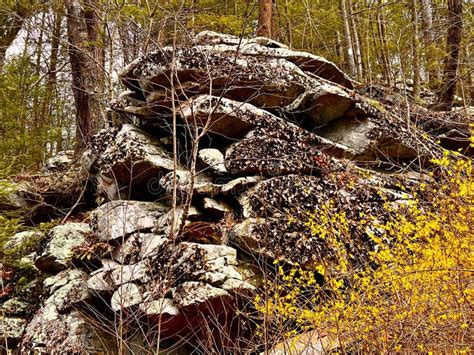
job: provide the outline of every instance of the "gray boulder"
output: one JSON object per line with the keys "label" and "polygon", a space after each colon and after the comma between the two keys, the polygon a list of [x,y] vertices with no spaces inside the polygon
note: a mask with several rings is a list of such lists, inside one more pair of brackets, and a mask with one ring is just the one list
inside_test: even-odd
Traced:
{"label": "gray boulder", "polygon": [[137,306],[142,303],[143,299],[142,294],[138,286],[132,283],[127,283],[120,286],[114,293],[111,300],[111,306],[112,310],[116,311],[120,311],[125,310],[133,306]]}
{"label": "gray boulder", "polygon": [[21,347],[23,352],[28,352],[32,351],[42,353],[50,353],[57,352],[59,348],[62,352],[84,354],[97,353],[116,352],[116,342],[108,333],[93,325],[87,317],[79,311],[75,310],[65,314],[60,314],[53,304],[46,304],[35,316],[26,328]]}
{"label": "gray boulder", "polygon": [[122,265],[118,267],[111,273],[111,277],[115,284],[115,285],[119,286],[123,284],[133,282],[137,282],[144,283],[150,281],[153,276],[151,272],[151,268],[147,260],[143,260],[135,264],[127,265]]}
{"label": "gray boulder", "polygon": [[300,139],[309,140],[318,145],[327,149],[331,148],[337,149],[332,142],[307,131],[298,126],[263,109],[257,107],[251,104],[232,100],[224,97],[219,97],[208,95],[201,95],[193,98],[184,105],[180,111],[183,119],[190,124],[205,128],[209,131],[228,138],[242,138],[247,133],[255,128],[271,132],[281,138],[293,139],[296,137]]}
{"label": "gray boulder", "polygon": [[87,283],[89,276],[86,272],[80,270],[72,269],[70,270],[65,270],[54,276],[46,279],[44,283],[45,288],[48,289],[51,296],[47,299],[46,304],[53,304],[59,313],[64,313],[74,307],[90,299],[91,294],[88,292]]}
{"label": "gray boulder", "polygon": [[222,152],[217,149],[211,148],[205,148],[207,149],[202,149],[198,151],[198,156],[201,162],[206,168],[215,173],[219,174],[223,174],[227,173],[227,171],[224,162],[224,156]]}
{"label": "gray boulder", "polygon": [[13,182],[5,180],[0,180],[0,210],[7,211],[25,209],[33,208],[34,206],[38,204],[42,201],[42,197],[38,194],[30,189],[30,188],[27,184],[22,182],[18,183]]}
{"label": "gray boulder", "polygon": [[382,122],[367,117],[362,119],[352,118],[342,118],[332,122],[320,132],[322,136],[336,143],[348,147],[350,153],[345,155],[354,160],[365,161],[369,161],[393,159],[412,159],[418,156],[417,148],[410,140],[403,137],[410,133],[401,127],[395,132],[383,126]]}
{"label": "gray boulder", "polygon": [[297,65],[300,69],[310,72],[333,82],[351,89],[353,88],[353,83],[351,79],[333,63],[324,58],[307,52],[295,51],[289,49],[286,45],[267,38],[261,37],[246,39],[241,39],[235,36],[209,31],[203,31],[195,36],[194,41],[195,45],[210,45],[214,50],[221,51],[235,51],[235,47],[239,45],[239,52],[245,55],[283,58]]}
{"label": "gray boulder", "polygon": [[332,156],[340,157],[351,154],[348,148],[339,144],[328,143],[316,135],[305,131],[298,127],[288,123],[287,130],[258,128],[248,133],[246,137],[228,147],[225,155],[226,167],[229,173],[236,175],[255,175],[274,176],[293,173],[313,174],[326,169],[335,170],[341,166]]}
{"label": "gray boulder", "polygon": [[92,219],[91,223],[93,231],[96,232],[100,239],[104,241],[111,241],[128,237],[130,234],[138,232],[148,232],[153,230],[158,225],[158,219],[169,209],[161,204],[153,202],[146,202],[121,200],[119,201],[112,201],[101,206],[92,212]]}
{"label": "gray boulder", "polygon": [[[368,211],[381,222],[387,219],[390,213],[383,205],[388,202],[395,202],[411,198],[407,192],[393,190],[396,181],[386,184],[393,187],[387,188],[369,180],[366,174],[361,173],[361,176],[353,175],[351,184],[339,183],[337,177],[341,172],[325,173],[321,176],[307,176],[291,175],[275,177],[261,182],[246,192],[240,199],[245,219],[233,227],[231,238],[232,243],[253,254],[258,254],[273,259],[283,260],[289,263],[297,263],[308,269],[322,258],[330,262],[337,252],[324,233],[331,231],[330,226],[325,226],[322,221],[344,214],[347,223],[346,227],[350,232],[351,238],[337,241],[348,248],[356,263],[374,246],[366,242],[369,225],[359,222]],[[373,230],[377,235],[382,232]]]}
{"label": "gray boulder", "polygon": [[[193,97],[197,92],[208,92],[212,86],[212,95],[221,96],[244,102],[248,102],[258,107],[266,108],[287,107],[291,111],[307,111],[318,122],[326,122],[339,117],[352,107],[353,102],[345,88],[330,82],[309,72],[304,72],[296,65],[285,59],[276,57],[247,56],[237,53],[237,47],[232,47],[230,51],[219,51],[210,46],[194,46],[196,47],[174,49],[166,47],[138,59],[129,64],[120,74],[122,81],[135,95],[149,101],[148,97],[153,93],[167,88],[170,84],[168,76],[172,55],[179,70],[178,75],[179,81],[186,82],[182,98]],[[153,105],[166,107],[165,103],[170,104],[170,100],[167,98]],[[157,116],[150,114],[150,119]],[[233,75],[229,76],[230,71]]]}
{"label": "gray boulder", "polygon": [[99,190],[103,191],[109,199],[118,199],[124,192],[128,192],[127,188],[130,186],[142,189],[144,188],[149,190],[154,188],[153,182],[174,168],[173,161],[170,155],[162,146],[158,140],[139,128],[129,124],[124,124],[120,129],[114,128],[101,131],[93,140],[91,149],[92,153],[95,157],[95,161],[91,168],[99,177]]}
{"label": "gray boulder", "polygon": [[[183,280],[204,282],[218,288],[222,288],[222,285],[231,279],[245,281],[245,286],[240,285],[235,290],[228,286],[226,291],[237,295],[244,287],[247,291],[254,289],[254,286],[246,281],[246,277],[240,273],[239,268],[240,263],[237,259],[237,253],[235,249],[228,246],[185,242],[180,244],[176,253],[175,272],[176,276],[180,275]],[[225,285],[229,286],[229,282]],[[199,303],[196,299],[195,303]]]}
{"label": "gray boulder", "polygon": [[54,227],[49,233],[49,241],[44,251],[35,261],[35,266],[40,270],[46,273],[56,273],[67,268],[70,264],[70,260],[73,255],[73,250],[78,247],[84,244],[92,232],[88,224],[84,223],[77,223],[74,222]]}
{"label": "gray boulder", "polygon": [[69,270],[45,280],[45,286],[49,291],[50,295],[28,324],[22,342],[22,351],[52,352],[60,349],[65,352],[81,353],[102,352],[115,348],[115,343],[110,337],[106,337],[103,331],[94,327],[91,322],[76,308],[91,298],[86,285],[88,277],[87,273],[77,270]]}
{"label": "gray boulder", "polygon": [[27,315],[28,311],[32,309],[32,305],[17,298],[12,298],[6,301],[5,301],[1,307],[1,311],[6,315],[11,316],[23,316]]}
{"label": "gray boulder", "polygon": [[158,316],[176,316],[181,313],[172,299],[168,298],[163,298],[155,300],[149,302],[145,302],[140,305],[140,309],[149,317]]}
{"label": "gray boulder", "polygon": [[45,169],[49,171],[53,171],[64,168],[71,164],[73,161],[74,152],[73,150],[69,150],[67,151],[62,151],[58,152],[55,156],[52,157],[47,160],[45,165]]}
{"label": "gray boulder", "polygon": [[180,308],[187,311],[201,308],[204,307],[223,308],[225,300],[231,298],[230,294],[226,291],[220,288],[214,287],[206,283],[200,282],[185,282],[173,290],[173,299]]}
{"label": "gray boulder", "polygon": [[4,317],[0,322],[0,340],[3,346],[7,345],[9,347],[13,347],[21,340],[25,330],[27,323],[25,319],[12,317]]}

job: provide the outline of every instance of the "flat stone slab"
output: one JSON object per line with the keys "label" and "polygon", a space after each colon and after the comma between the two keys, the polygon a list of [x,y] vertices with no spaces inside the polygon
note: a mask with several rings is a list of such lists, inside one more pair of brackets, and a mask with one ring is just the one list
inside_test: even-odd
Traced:
{"label": "flat stone slab", "polygon": [[121,200],[109,202],[99,207],[92,212],[92,228],[98,235],[101,240],[106,241],[111,241],[126,237],[133,233],[140,232],[148,232],[157,226],[158,220],[163,214],[167,212],[169,208],[159,203],[152,202],[136,201]]}

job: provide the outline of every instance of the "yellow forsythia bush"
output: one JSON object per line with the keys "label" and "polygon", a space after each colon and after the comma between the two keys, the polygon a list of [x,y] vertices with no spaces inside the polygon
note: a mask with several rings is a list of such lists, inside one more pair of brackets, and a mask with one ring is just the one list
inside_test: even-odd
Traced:
{"label": "yellow forsythia bush", "polygon": [[255,304],[265,321],[261,331],[268,332],[271,327],[285,333],[280,336],[291,336],[308,330],[315,330],[326,337],[328,346],[339,351],[372,352],[444,352],[469,353],[473,350],[474,338],[473,322],[474,318],[474,232],[474,185],[471,161],[450,157],[451,153],[433,162],[445,172],[439,188],[430,187],[430,191],[423,183],[419,187],[431,196],[429,204],[416,195],[405,207],[396,209],[387,203],[385,208],[390,210],[392,217],[388,222],[379,223],[374,219],[372,228],[384,233],[367,233],[375,246],[368,254],[366,262],[357,266],[351,265],[345,248],[340,244],[341,234],[349,233],[348,223],[343,212],[331,213],[331,201],[308,219],[307,225],[315,236],[323,237],[338,251],[335,260],[317,265],[313,271],[304,270],[298,266],[290,268],[277,263],[277,276],[275,280],[268,281],[264,292],[255,298]]}

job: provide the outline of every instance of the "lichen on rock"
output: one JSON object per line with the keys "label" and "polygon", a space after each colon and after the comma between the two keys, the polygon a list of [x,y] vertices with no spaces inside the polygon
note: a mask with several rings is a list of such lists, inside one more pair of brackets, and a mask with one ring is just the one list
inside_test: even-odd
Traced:
{"label": "lichen on rock", "polygon": [[[21,288],[12,286],[19,278],[8,265],[2,266],[2,283],[6,286],[1,299],[5,323],[0,335],[23,352],[121,352],[110,333],[120,328],[124,339],[134,339],[130,348],[160,348],[155,339],[173,342],[189,341],[197,352],[200,344],[213,340],[227,354],[255,336],[257,328],[250,299],[273,273],[275,261],[312,271],[323,260],[329,264],[341,250],[347,251],[351,263],[357,264],[378,247],[371,236],[383,237],[384,231],[376,227],[398,208],[406,207],[421,187],[436,178],[427,172],[432,158],[442,156],[442,148],[398,111],[385,108],[385,104],[352,89],[357,84],[332,63],[314,54],[291,50],[283,44],[264,38],[247,39],[206,31],[197,35],[189,46],[164,47],[135,59],[118,74],[127,90],[110,104],[124,123],[100,131],[80,159],[51,161],[49,175],[70,178],[76,171],[84,193],[74,184],[73,194],[67,198],[68,190],[48,187],[47,180],[36,179],[42,188],[21,182],[5,186],[0,195],[0,209],[8,211],[29,209],[32,205],[52,206],[63,214],[64,221],[44,235],[32,230],[9,236],[4,247],[15,248],[29,238],[42,240],[38,245],[28,245],[23,256],[34,260],[39,277]],[[423,122],[422,129],[448,135],[451,129]],[[335,229],[337,246],[324,237]],[[54,215],[44,212],[45,219]]]}

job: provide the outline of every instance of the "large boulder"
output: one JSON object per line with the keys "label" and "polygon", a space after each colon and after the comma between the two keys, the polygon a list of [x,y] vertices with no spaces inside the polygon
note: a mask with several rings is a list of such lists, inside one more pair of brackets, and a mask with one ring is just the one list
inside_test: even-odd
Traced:
{"label": "large boulder", "polygon": [[347,148],[342,145],[338,145],[313,133],[309,132],[293,123],[248,103],[245,103],[221,97],[217,97],[209,95],[201,95],[192,99],[182,108],[181,113],[182,118],[189,124],[196,125],[218,135],[234,139],[240,139],[244,137],[251,131],[257,131],[256,135],[269,134],[274,137],[291,141],[303,141],[309,144],[337,153],[342,154]]}
{"label": "large boulder", "polygon": [[45,301],[43,305],[28,324],[22,342],[22,350],[26,352],[32,351],[41,352],[50,352],[60,350],[66,352],[80,353],[103,352],[115,348],[115,342],[102,331],[94,326],[87,320],[86,315],[81,313],[76,307],[89,299],[90,295],[87,289],[86,284],[88,277],[87,273],[77,270],[67,270],[45,281],[45,286],[50,295]]}
{"label": "large boulder", "polygon": [[[181,96],[178,92],[177,97],[183,101],[188,98],[200,93],[210,92],[214,95],[250,103],[258,107],[267,108],[287,107],[289,111],[305,111],[318,123],[330,121],[341,116],[352,107],[353,102],[347,89],[308,72],[302,71],[298,66],[283,58],[271,57],[246,56],[241,54],[236,46],[229,51],[220,51],[208,46],[196,46],[189,48],[174,48],[166,47],[137,59],[128,65],[120,74],[123,83],[133,92],[132,96],[147,101],[143,104],[144,110],[149,106],[156,111],[147,115],[152,119],[164,108],[170,108],[171,97],[166,93],[170,84],[169,77],[172,61],[178,70],[176,83],[185,83],[177,86],[183,91]],[[163,95],[155,95],[163,91]],[[174,55],[174,61],[170,60]]]}
{"label": "large boulder", "polygon": [[54,171],[58,170],[63,169],[72,164],[73,160],[74,152],[73,150],[69,150],[67,151],[61,151],[59,152],[55,155],[49,158],[46,162],[44,168],[49,171]]}
{"label": "large boulder", "polygon": [[182,119],[186,122],[206,129],[211,132],[230,138],[241,138],[256,125],[263,125],[267,120],[274,116],[264,110],[261,110],[250,104],[236,101],[225,98],[206,95],[201,95],[194,98],[182,107],[181,114]]}
{"label": "large boulder", "polygon": [[226,168],[231,174],[238,175],[256,175],[261,174],[267,176],[273,176],[291,173],[305,173],[309,174],[320,170],[322,164],[326,165],[331,163],[330,157],[322,153],[318,147],[313,145],[306,140],[295,140],[280,138],[270,132],[263,130],[256,130],[251,132],[243,139],[230,146],[226,151]]}
{"label": "large boulder", "polygon": [[234,175],[251,174],[277,175],[292,172],[310,172],[318,169],[317,160],[328,160],[321,155],[321,151],[336,156],[355,156],[354,151],[343,144],[336,144],[313,133],[307,131],[297,125],[247,103],[243,103],[227,99],[204,95],[193,98],[182,111],[182,115],[186,122],[202,127],[212,132],[228,138],[242,138],[227,148],[224,162],[226,171]]}
{"label": "large boulder", "polygon": [[44,280],[44,286],[51,295],[47,300],[46,303],[54,304],[55,308],[61,313],[65,313],[80,304],[89,300],[91,295],[87,289],[86,284],[89,277],[87,273],[83,271],[74,269],[65,270],[54,276],[48,278]]}
{"label": "large boulder", "polygon": [[206,283],[190,281],[179,285],[173,292],[173,297],[177,305],[184,310],[192,310],[196,311],[203,305],[207,307],[212,303],[219,304],[212,307],[215,309],[224,308],[225,299],[230,299],[230,294],[226,291],[220,288],[214,287]]}
{"label": "large boulder", "polygon": [[86,243],[92,232],[88,224],[72,222],[62,225],[56,226],[49,232],[47,245],[43,252],[35,261],[35,266],[40,270],[46,273],[56,273],[67,268],[69,266],[71,266],[71,257],[72,259],[74,249]]}
{"label": "large boulder", "polygon": [[159,193],[159,191],[153,191],[158,185],[159,178],[175,168],[170,154],[164,149],[158,140],[144,131],[132,125],[124,124],[120,129],[112,128],[101,131],[92,141],[91,151],[95,160],[90,169],[98,176],[99,188],[109,199],[118,199],[122,196],[127,196],[130,187],[143,190],[147,193]]}
{"label": "large boulder", "polygon": [[27,209],[32,208],[41,202],[42,200],[41,196],[33,191],[31,189],[26,183],[21,182],[17,183],[10,181],[4,180],[0,180],[0,211],[11,211],[23,209]]}
{"label": "large boulder", "polygon": [[121,240],[136,232],[146,232],[151,231],[158,226],[158,219],[169,209],[160,203],[135,201],[119,200],[121,201],[111,201],[99,207],[93,211],[91,224],[93,229],[97,234],[101,240],[106,241]]}
{"label": "large boulder", "polygon": [[19,341],[21,341],[23,335],[27,324],[26,320],[22,318],[12,317],[3,317],[0,322],[0,341],[2,341],[2,345],[7,348],[12,348],[17,345]]}
{"label": "large boulder", "polygon": [[[224,295],[231,299],[233,295],[254,290],[254,286],[246,281],[246,277],[238,271],[238,263],[236,249],[221,245],[208,245],[186,242],[180,243],[176,246],[169,242],[162,241],[158,250],[136,264],[124,265],[116,264],[112,270],[100,270],[93,278],[101,277],[100,283],[95,282],[91,287],[97,287],[101,290],[118,287],[112,298],[113,310],[122,310],[140,304],[144,300],[148,303],[155,300],[152,295],[159,289],[164,290],[168,287],[178,287],[172,294],[179,298],[172,297],[178,308],[185,312],[188,305],[198,306],[202,303],[207,302],[207,298],[202,298],[198,294],[193,298],[194,293],[187,294],[188,287],[182,289],[178,286],[187,282],[195,282],[208,288],[210,287],[220,289],[220,295]],[[167,281],[162,278],[166,275],[172,279]],[[232,280],[239,281],[239,283],[231,284]],[[106,282],[107,286],[102,285],[102,279]],[[168,281],[172,281],[171,285],[167,285]],[[180,301],[186,298],[186,302]]]}
{"label": "large boulder", "polygon": [[[381,232],[370,228],[375,216],[380,224],[385,220],[389,213],[384,206],[386,202],[407,200],[411,198],[408,193],[383,187],[365,177],[361,177],[353,172],[349,177],[347,173],[335,172],[316,176],[287,175],[275,177],[259,183],[240,197],[245,220],[234,226],[231,241],[242,249],[272,259],[283,260],[289,263],[297,263],[308,269],[324,259],[330,262],[337,252],[326,233],[335,227],[328,223],[337,223],[347,232],[339,234],[343,236],[350,232],[351,240],[337,240],[347,247],[354,258],[355,263],[375,246],[368,242],[367,233],[370,231],[376,234]],[[394,181],[393,186],[398,186]],[[352,182],[348,184],[346,179]]]}
{"label": "large boulder", "polygon": [[322,136],[338,144],[348,147],[351,153],[350,157],[354,160],[365,161],[385,160],[394,159],[402,160],[415,158],[418,156],[417,147],[409,139],[405,139],[404,132],[406,136],[409,132],[402,128],[397,132],[393,132],[393,130],[383,126],[383,123],[368,117],[363,118],[347,117],[332,122],[323,129],[320,133]]}
{"label": "large boulder", "polygon": [[28,352],[32,351],[42,353],[49,353],[56,352],[59,348],[63,352],[85,354],[107,352],[114,351],[116,344],[114,339],[107,332],[102,330],[98,327],[94,327],[84,314],[78,311],[70,311],[72,312],[60,315],[54,305],[49,303],[44,306],[28,325],[22,343],[22,351]]}
{"label": "large boulder", "polygon": [[390,107],[385,107],[378,102],[354,93],[354,108],[343,117],[317,129],[319,134],[342,145],[347,145],[353,154],[345,156],[351,159],[356,160],[375,161],[373,162],[411,160],[423,166],[428,166],[433,158],[443,156],[443,149],[435,141],[421,130],[417,125],[410,122],[405,113],[401,114],[396,110]]}
{"label": "large boulder", "polygon": [[141,310],[145,313],[147,317],[172,317],[179,316],[180,312],[173,300],[169,298],[163,298],[147,302],[143,302],[140,306]]}
{"label": "large boulder", "polygon": [[333,63],[324,58],[307,52],[295,51],[289,49],[286,45],[266,38],[260,37],[249,39],[241,39],[237,37],[226,34],[217,33],[212,31],[203,31],[195,36],[194,43],[198,45],[210,45],[215,51],[236,51],[235,47],[238,46],[238,51],[244,55],[255,56],[261,56],[283,58],[295,64],[304,71],[310,72],[328,80],[351,89],[353,88],[353,82],[348,76]]}
{"label": "large boulder", "polygon": [[118,286],[129,283],[137,281],[138,282],[145,283],[151,280],[153,276],[151,272],[151,267],[149,263],[146,259],[137,263],[128,265],[122,265],[118,267],[111,273],[111,277],[114,283]]}

